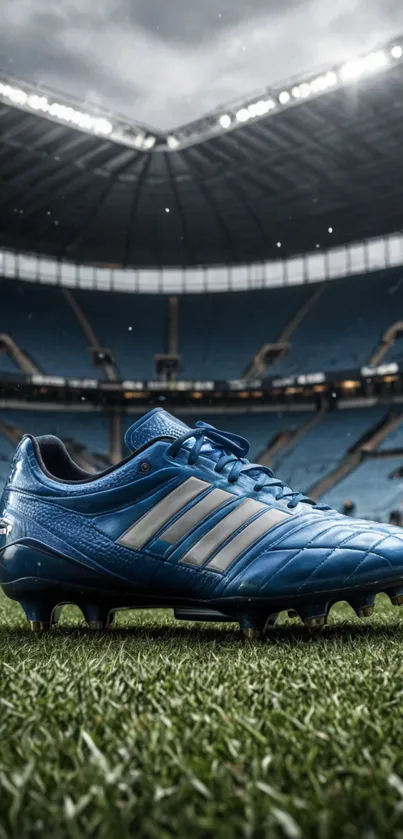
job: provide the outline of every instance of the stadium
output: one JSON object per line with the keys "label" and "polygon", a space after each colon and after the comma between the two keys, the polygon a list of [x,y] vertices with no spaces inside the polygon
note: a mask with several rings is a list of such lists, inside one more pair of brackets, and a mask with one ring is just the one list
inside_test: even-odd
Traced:
{"label": "stadium", "polygon": [[[166,133],[5,74],[0,74],[0,491],[6,483],[16,446],[25,434],[58,436],[79,468],[94,474],[119,463],[128,453],[123,440],[131,425],[152,408],[163,407],[192,428],[198,419],[250,441],[250,458],[314,500],[360,519],[403,523],[403,37],[397,37],[369,54],[270,86]],[[249,837],[383,837],[402,834],[402,757],[398,747],[402,633],[398,610],[381,594],[371,622],[361,623],[373,607],[354,611],[346,602],[332,609],[329,625],[314,637],[293,612],[280,615],[262,646],[243,646],[230,623],[175,622],[167,611],[122,613],[108,636],[84,633],[82,613],[68,605],[59,626],[45,640],[28,637],[22,610],[4,597],[0,602],[3,625],[1,651],[4,755],[0,758],[0,831],[6,837],[146,836]],[[78,695],[84,703],[78,717],[73,709]]]}

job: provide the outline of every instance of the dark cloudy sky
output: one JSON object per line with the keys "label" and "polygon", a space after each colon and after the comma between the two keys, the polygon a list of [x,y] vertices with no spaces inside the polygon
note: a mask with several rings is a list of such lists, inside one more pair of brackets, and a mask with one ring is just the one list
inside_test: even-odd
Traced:
{"label": "dark cloudy sky", "polygon": [[10,71],[23,78],[39,81],[59,90],[94,101],[160,128],[168,128],[190,120],[220,104],[296,73],[349,57],[403,31],[403,0],[233,0],[0,0],[0,70]]}

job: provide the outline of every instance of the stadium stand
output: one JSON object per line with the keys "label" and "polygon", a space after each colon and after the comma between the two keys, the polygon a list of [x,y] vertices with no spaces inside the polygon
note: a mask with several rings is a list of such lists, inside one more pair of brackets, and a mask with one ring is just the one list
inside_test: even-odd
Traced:
{"label": "stadium stand", "polygon": [[6,352],[0,352],[0,373],[15,373],[19,371],[19,369],[13,360]]}
{"label": "stadium stand", "polygon": [[383,459],[376,458],[365,461],[360,465],[349,475],[329,492],[324,495],[321,501],[333,507],[338,510],[342,509],[344,501],[348,498],[353,500],[356,506],[356,516],[383,521],[387,521],[391,510],[401,506],[403,495],[403,478],[393,477],[394,473],[403,466],[403,454],[402,456]]}
{"label": "stadium stand", "polygon": [[117,292],[108,293],[79,290],[73,294],[89,320],[102,344],[113,352],[121,379],[139,378],[144,380],[155,376],[153,363],[154,355],[165,352],[168,323],[168,298],[162,295],[130,294]]}
{"label": "stadium stand", "polygon": [[390,452],[400,449],[403,451],[403,417],[402,421],[392,429],[388,435],[382,440],[378,448],[379,451]]}
{"label": "stadium stand", "polygon": [[1,491],[6,480],[9,472],[11,460],[14,453],[15,447],[12,441],[0,432],[0,491]]}
{"label": "stadium stand", "polygon": [[379,344],[385,331],[394,321],[403,304],[403,296],[402,269],[397,269],[339,280],[327,283],[324,292],[293,334],[291,351],[270,368],[270,374],[284,376],[293,374],[313,372],[320,370],[345,370],[359,368],[367,363]]}
{"label": "stadium stand", "polygon": [[[297,286],[289,289],[257,290],[249,292],[219,293],[181,296],[179,300],[179,350],[182,357],[183,371],[186,378],[227,379],[240,377],[264,344],[276,341],[290,320],[304,303],[312,296],[312,287],[304,286]],[[253,327],[246,329],[246,324]]]}
{"label": "stadium stand", "polygon": [[72,312],[66,304],[61,289],[20,281],[0,279],[1,304],[0,309],[0,333],[7,333],[29,357],[41,372],[51,375],[93,377],[96,373],[96,368],[92,365],[83,335]]}
{"label": "stadium stand", "polygon": [[[185,378],[222,380],[242,377],[256,355],[266,344],[274,344],[285,335],[290,345],[289,351],[266,369],[270,376],[284,376],[310,372],[355,369],[369,363],[388,328],[394,323],[403,306],[403,278],[401,268],[324,283],[316,289],[324,289],[319,296],[311,285],[245,292],[179,295],[179,352],[182,358],[182,373]],[[4,279],[0,283],[2,302],[0,313],[0,333],[9,334],[41,372],[52,375],[104,377],[105,373],[91,361],[89,341],[61,289]],[[149,379],[154,377],[154,355],[166,352],[168,329],[168,297],[164,295],[74,290],[74,297],[103,347],[109,348],[116,361],[117,375],[123,379]],[[400,358],[402,340],[398,339],[389,349],[383,361]],[[17,365],[3,351],[0,355],[0,370],[12,372]],[[253,328],[245,329],[245,323],[253,324]]]}
{"label": "stadium stand", "polygon": [[366,408],[333,411],[322,415],[319,422],[312,427],[294,446],[293,442],[274,458],[273,468],[287,483],[304,491],[308,491],[323,477],[334,470],[348,450],[352,448],[364,434],[377,425],[387,412],[387,408],[383,405]]}

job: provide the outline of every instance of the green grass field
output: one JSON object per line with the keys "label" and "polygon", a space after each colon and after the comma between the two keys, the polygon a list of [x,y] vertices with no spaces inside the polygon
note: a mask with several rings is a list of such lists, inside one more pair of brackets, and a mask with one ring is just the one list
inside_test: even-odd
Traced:
{"label": "green grass field", "polygon": [[61,626],[46,637],[29,634],[21,608],[0,596],[0,839],[101,837],[107,839],[185,837],[189,839],[274,837],[327,839],[331,837],[403,837],[403,654],[403,622],[386,597],[379,597],[374,617],[363,624],[345,604],[331,611],[331,625],[313,635],[296,621],[284,620],[263,643],[242,642],[234,625],[179,624],[166,612],[122,613],[115,628],[105,635],[92,635],[83,628],[78,611],[66,608]]}

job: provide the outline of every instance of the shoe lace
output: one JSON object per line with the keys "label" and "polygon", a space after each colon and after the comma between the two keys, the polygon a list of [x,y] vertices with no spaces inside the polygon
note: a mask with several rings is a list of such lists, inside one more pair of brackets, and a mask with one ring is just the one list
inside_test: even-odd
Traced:
{"label": "shoe lace", "polygon": [[276,477],[271,469],[263,465],[251,463],[246,456],[249,450],[249,442],[241,436],[229,432],[218,430],[212,425],[200,421],[196,423],[196,428],[191,429],[176,440],[170,445],[168,452],[171,456],[176,456],[184,444],[190,439],[196,439],[189,451],[188,464],[195,465],[204,445],[209,442],[214,444],[224,451],[216,463],[214,468],[217,473],[222,473],[225,467],[231,466],[228,475],[228,483],[235,483],[241,475],[248,475],[253,479],[257,479],[253,487],[256,492],[265,491],[274,492],[274,500],[288,500],[287,506],[291,509],[301,502],[314,506],[324,507],[324,505],[315,505],[314,501],[300,492],[291,490],[280,478]]}

